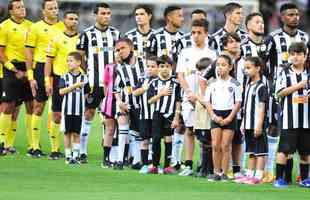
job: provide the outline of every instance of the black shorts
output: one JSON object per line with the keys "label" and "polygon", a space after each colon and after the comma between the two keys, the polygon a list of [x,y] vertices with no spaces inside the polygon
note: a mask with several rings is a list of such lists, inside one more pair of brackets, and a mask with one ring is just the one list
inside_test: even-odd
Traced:
{"label": "black shorts", "polygon": [[2,101],[2,91],[3,93],[2,86],[2,78],[0,78],[0,104]]}
{"label": "black shorts", "polygon": [[140,118],[140,109],[130,109],[129,112],[129,130],[133,130],[134,131],[139,132]]}
{"label": "black shorts", "polygon": [[153,117],[152,126],[152,130],[153,138],[155,137],[159,138],[157,137],[172,136],[173,134],[173,128],[172,130],[171,125],[173,118],[174,117],[165,118],[162,114],[158,112],[154,112]]}
{"label": "black shorts", "polygon": [[211,135],[211,131],[210,130],[196,129],[195,132],[195,134],[198,140],[202,143],[208,145],[212,145]]}
{"label": "black shorts", "polygon": [[[236,118],[234,118],[231,123],[227,124],[229,125],[221,126],[221,125],[217,123],[212,120],[211,121],[211,129],[218,128],[225,129],[229,129],[235,131],[236,129],[237,121],[236,123]],[[218,116],[223,118],[224,120],[231,112],[231,110],[213,110],[214,113]]]}
{"label": "black shorts", "polygon": [[54,75],[53,78],[53,85],[52,102],[52,111],[55,112],[61,112],[62,106],[62,101],[63,97],[59,94],[59,86],[60,76],[56,75]]}
{"label": "black shorts", "polygon": [[82,116],[67,115],[66,114],[64,118],[65,126],[65,132],[64,132],[65,134],[72,133],[80,134],[82,123]]}
{"label": "black shorts", "polygon": [[140,121],[139,119],[140,124],[139,128],[140,136],[142,139],[143,140],[149,139],[152,138],[152,119],[141,119]]}
{"label": "black shorts", "polygon": [[244,139],[244,135],[241,132],[240,128],[242,120],[237,119],[239,120],[237,120],[237,125],[234,136],[233,137],[232,143],[236,145],[240,145],[243,144]]}
{"label": "black shorts", "polygon": [[87,98],[86,99],[85,104],[86,108],[89,108],[94,109],[98,108],[98,107],[102,101],[104,97],[104,88],[102,87],[94,87],[93,92],[89,94]]}
{"label": "black shorts", "polygon": [[45,63],[41,63],[37,62],[34,71],[34,78],[37,82],[37,84],[38,88],[36,92],[37,92],[36,96],[34,97],[36,101],[40,102],[44,102],[48,100],[48,97],[46,93],[44,77],[45,77],[44,72],[44,67]]}
{"label": "black shorts", "polygon": [[310,129],[307,129],[299,128],[297,129],[282,129],[280,136],[278,151],[279,152],[287,154],[294,154],[297,150],[300,156],[301,155],[305,156],[310,155]]}
{"label": "black shorts", "polygon": [[254,135],[254,130],[246,130],[245,133],[246,151],[246,153],[250,154],[254,154],[255,156],[259,156],[268,155],[268,146],[266,133],[263,130],[263,132],[259,137],[255,138]]}
{"label": "black shorts", "polygon": [[[16,78],[15,73],[5,68],[3,69],[4,75],[3,73],[4,76],[2,80],[2,101],[5,102],[15,102],[16,105],[21,105],[25,100],[25,102],[32,101],[33,99],[29,81],[25,78],[21,79]],[[22,63],[13,63],[16,68],[20,70],[24,70],[26,67],[25,62],[20,62]]]}

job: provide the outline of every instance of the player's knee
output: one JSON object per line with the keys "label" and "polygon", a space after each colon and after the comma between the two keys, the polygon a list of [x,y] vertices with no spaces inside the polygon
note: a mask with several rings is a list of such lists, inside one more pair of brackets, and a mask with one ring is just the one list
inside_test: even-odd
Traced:
{"label": "player's knee", "polygon": [[13,114],[14,108],[14,103],[10,102],[3,102],[2,105],[2,109],[4,114]]}
{"label": "player's knee", "polygon": [[53,115],[53,121],[57,124],[59,124],[61,121],[61,113],[59,112],[54,112]]}

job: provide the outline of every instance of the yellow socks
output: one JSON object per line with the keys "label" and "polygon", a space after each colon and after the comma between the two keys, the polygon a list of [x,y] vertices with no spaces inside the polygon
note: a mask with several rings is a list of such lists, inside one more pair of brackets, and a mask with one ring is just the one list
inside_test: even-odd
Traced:
{"label": "yellow socks", "polygon": [[32,115],[30,114],[26,114],[25,122],[26,126],[26,134],[28,145],[28,149],[31,149],[32,147],[32,131],[31,127],[32,121]]}
{"label": "yellow socks", "polygon": [[32,139],[32,146],[33,150],[41,149],[40,148],[39,144],[40,142],[40,136],[41,120],[41,116],[33,115],[32,116],[32,121],[31,125],[32,129],[31,133]]}
{"label": "yellow socks", "polygon": [[60,128],[60,124],[54,123],[56,122],[51,122],[51,128],[49,133],[50,137],[51,147],[51,152],[58,152],[59,150],[59,142]]}
{"label": "yellow socks", "polygon": [[2,113],[0,116],[0,144],[5,144],[6,142],[6,138],[8,131],[11,126],[12,116],[11,114],[6,114]]}
{"label": "yellow socks", "polygon": [[14,146],[16,135],[17,121],[11,121],[11,125],[7,133],[6,142],[5,147],[7,148],[11,147],[15,147]]}

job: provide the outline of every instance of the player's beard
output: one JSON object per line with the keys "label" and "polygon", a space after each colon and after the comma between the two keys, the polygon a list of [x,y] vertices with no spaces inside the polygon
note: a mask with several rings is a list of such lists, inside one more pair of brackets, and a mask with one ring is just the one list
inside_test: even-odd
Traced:
{"label": "player's beard", "polygon": [[131,59],[133,56],[133,51],[130,51],[129,55],[124,59],[122,59],[123,63],[129,64]]}
{"label": "player's beard", "polygon": [[264,32],[259,32],[253,31],[253,34],[257,36],[264,36]]}
{"label": "player's beard", "polygon": [[294,25],[296,24],[293,25],[289,24],[287,26],[291,29],[297,29],[298,28],[298,24]]}

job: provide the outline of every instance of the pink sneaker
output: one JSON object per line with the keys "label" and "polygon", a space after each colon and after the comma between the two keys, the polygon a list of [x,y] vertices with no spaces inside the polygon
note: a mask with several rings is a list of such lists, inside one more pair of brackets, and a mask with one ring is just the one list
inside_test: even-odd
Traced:
{"label": "pink sneaker", "polygon": [[176,172],[174,168],[170,166],[169,166],[165,168],[164,168],[163,172],[165,173],[163,174],[175,174]]}
{"label": "pink sneaker", "polygon": [[255,177],[253,177],[249,178],[249,179],[244,181],[243,183],[246,184],[253,185],[258,184],[262,181],[261,180]]}
{"label": "pink sneaker", "polygon": [[158,168],[154,166],[152,166],[148,169],[148,173],[153,174],[158,174]]}
{"label": "pink sneaker", "polygon": [[240,176],[234,179],[235,184],[236,183],[243,183],[243,181],[244,181],[250,178],[251,177],[245,176]]}

